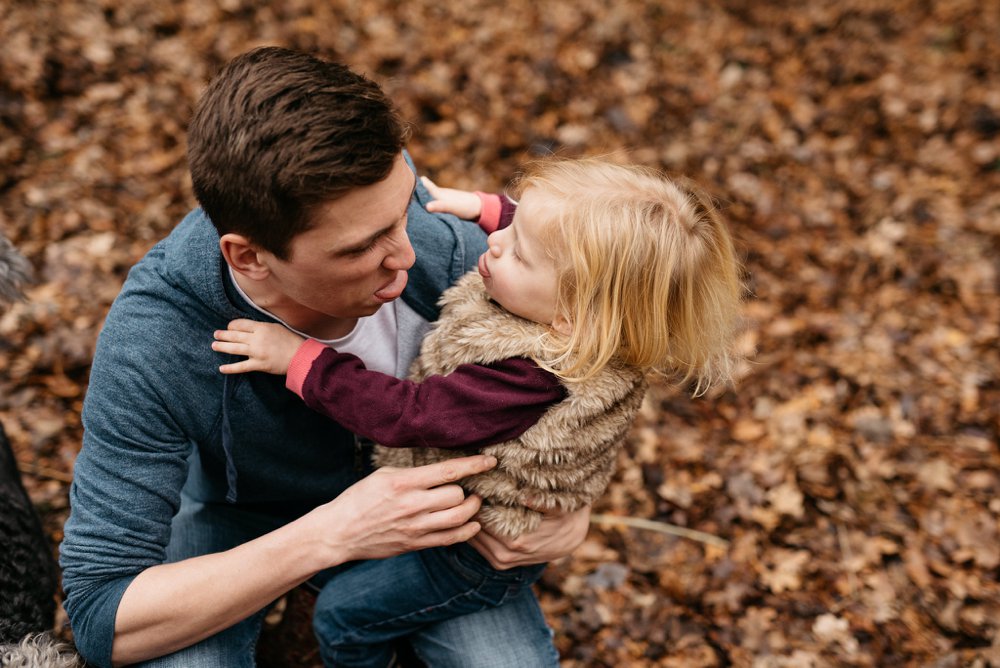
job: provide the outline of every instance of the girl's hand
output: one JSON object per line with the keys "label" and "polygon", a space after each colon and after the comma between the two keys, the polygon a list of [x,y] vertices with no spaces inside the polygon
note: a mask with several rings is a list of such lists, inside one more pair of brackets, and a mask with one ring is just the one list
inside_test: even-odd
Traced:
{"label": "girl's hand", "polygon": [[425,176],[420,179],[434,199],[426,205],[426,210],[433,213],[439,212],[452,214],[466,220],[476,221],[480,217],[482,205],[480,198],[475,193],[456,189],[439,187]]}
{"label": "girl's hand", "polygon": [[259,371],[281,375],[287,374],[290,363],[296,352],[305,339],[281,325],[273,323],[263,323],[245,319],[238,319],[229,323],[228,330],[215,330],[212,349],[218,352],[244,356],[249,359],[234,363],[222,365],[218,369],[224,374],[232,374]]}

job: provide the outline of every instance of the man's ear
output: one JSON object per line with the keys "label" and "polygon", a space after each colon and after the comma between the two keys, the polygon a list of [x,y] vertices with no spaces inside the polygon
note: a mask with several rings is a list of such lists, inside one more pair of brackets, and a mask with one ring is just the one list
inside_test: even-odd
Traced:
{"label": "man's ear", "polygon": [[554,331],[564,336],[570,336],[573,331],[573,325],[570,319],[561,313],[560,313],[555,316],[551,325]]}
{"label": "man's ear", "polygon": [[262,280],[268,277],[270,271],[268,267],[261,259],[259,249],[243,235],[232,233],[228,233],[221,236],[220,241],[220,250],[225,260],[233,270],[253,280]]}

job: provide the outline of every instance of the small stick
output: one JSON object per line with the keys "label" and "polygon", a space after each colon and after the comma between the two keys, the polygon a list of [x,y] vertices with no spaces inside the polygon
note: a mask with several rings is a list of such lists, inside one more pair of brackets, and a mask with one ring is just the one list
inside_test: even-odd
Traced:
{"label": "small stick", "polygon": [[17,464],[23,474],[51,479],[67,483],[72,483],[73,479],[72,474],[50,468],[37,465],[33,463],[18,460]]}
{"label": "small stick", "polygon": [[609,524],[616,524],[640,529],[644,529],[666,534],[673,535],[724,548],[729,547],[729,541],[711,534],[658,521],[632,517],[594,514],[590,518],[592,523]]}
{"label": "small stick", "polygon": [[[843,556],[842,561],[849,562],[853,561],[853,555],[849,540],[844,531],[842,525],[838,524],[835,525],[839,546]],[[857,595],[858,589],[857,579],[853,571],[847,569],[847,574],[850,591],[850,596],[852,599]]]}

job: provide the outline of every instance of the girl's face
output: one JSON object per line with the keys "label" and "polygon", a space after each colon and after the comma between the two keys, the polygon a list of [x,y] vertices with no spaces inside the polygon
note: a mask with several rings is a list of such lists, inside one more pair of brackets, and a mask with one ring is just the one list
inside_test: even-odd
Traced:
{"label": "girl's face", "polygon": [[533,188],[523,194],[511,225],[490,235],[488,239],[488,250],[480,257],[478,268],[489,296],[511,313],[540,324],[551,325],[558,331],[567,333],[568,321],[556,312],[558,290],[556,264],[543,239],[545,213],[542,201],[543,195]]}

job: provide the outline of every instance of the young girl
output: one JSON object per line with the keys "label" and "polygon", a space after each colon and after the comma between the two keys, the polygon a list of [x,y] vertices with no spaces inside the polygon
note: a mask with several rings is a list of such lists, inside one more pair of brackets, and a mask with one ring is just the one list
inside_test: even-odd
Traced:
{"label": "young girl", "polygon": [[[520,201],[429,186],[437,200],[431,206],[478,222],[491,235],[478,267],[443,294],[441,316],[425,339],[408,381],[365,369],[359,358],[302,338],[279,325],[240,320],[216,334],[215,350],[249,358],[220,368],[224,374],[258,370],[287,375],[286,385],[313,407],[352,431],[377,442],[375,460],[378,465],[415,466],[465,454],[472,448],[498,457],[497,468],[461,482],[466,490],[483,498],[478,518],[486,532],[508,538],[536,528],[542,510],[573,511],[594,501],[608,483],[619,447],[643,398],[647,372],[662,372],[681,382],[695,381],[696,392],[728,377],[734,358],[732,348],[742,293],[739,267],[727,227],[707,200],[653,171],[592,160],[544,162],[519,182]],[[472,547],[460,545],[364,563],[336,576],[316,601],[315,626],[325,661],[336,665],[385,666],[390,658],[388,642],[417,628],[500,603],[536,580],[544,565],[496,572]]]}

